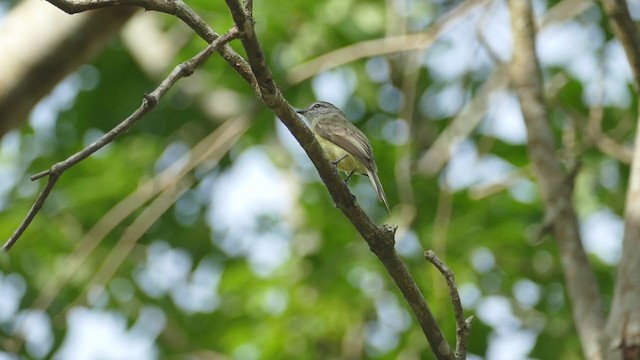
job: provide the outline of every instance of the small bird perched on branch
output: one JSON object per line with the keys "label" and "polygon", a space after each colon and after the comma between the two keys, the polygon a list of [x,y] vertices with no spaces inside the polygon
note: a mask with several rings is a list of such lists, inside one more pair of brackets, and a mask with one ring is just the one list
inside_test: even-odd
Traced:
{"label": "small bird perched on branch", "polygon": [[378,198],[385,206],[388,212],[390,212],[385,193],[377,174],[377,167],[370,143],[366,135],[350,122],[342,111],[328,102],[318,101],[297,112],[307,118],[311,123],[311,129],[326,155],[338,169],[347,173],[346,182],[355,173],[368,176],[376,192]]}

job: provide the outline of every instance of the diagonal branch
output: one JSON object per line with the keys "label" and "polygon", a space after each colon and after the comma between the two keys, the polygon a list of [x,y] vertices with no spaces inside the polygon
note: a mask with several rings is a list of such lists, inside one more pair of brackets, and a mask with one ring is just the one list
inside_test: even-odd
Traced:
{"label": "diagonal branch", "polygon": [[[50,174],[47,184],[38,196],[36,200],[21,223],[4,245],[3,244],[2,251],[8,251],[13,246],[31,223],[44,204],[50,193],[60,177],[61,173],[54,171]],[[55,164],[53,168],[55,168]]]}
{"label": "diagonal branch", "polygon": [[573,181],[566,181],[572,177],[562,166],[556,155],[556,146],[548,119],[548,113],[544,100],[542,76],[535,51],[535,34],[532,10],[530,0],[513,0],[508,2],[510,7],[514,47],[511,64],[511,82],[518,96],[528,135],[528,150],[539,185],[546,214],[554,233],[560,254],[567,288],[572,307],[573,316],[583,349],[587,359],[596,359],[601,356],[600,337],[604,322],[602,302],[593,271],[582,246],[577,217],[572,202]]}
{"label": "diagonal branch", "polygon": [[35,217],[48,197],[51,190],[60,176],[68,169],[80,162],[128,131],[137,122],[154,109],[158,102],[179,79],[189,76],[206,61],[209,56],[221,46],[234,39],[239,35],[233,27],[228,33],[218,38],[194,57],[178,65],[174,69],[153,92],[144,96],[141,106],[137,109],[126,119],[93,143],[65,160],[54,165],[50,168],[32,176],[31,181],[36,180],[49,175],[48,184],[40,194],[22,222],[14,233],[3,246],[2,250],[7,251],[13,246]]}
{"label": "diagonal branch", "polygon": [[[193,9],[188,6],[181,0],[46,0],[68,14],[74,14],[96,9],[124,6],[125,7],[141,7],[147,10],[151,10],[176,16],[180,19],[205,41],[210,43],[220,37]],[[226,43],[216,49],[225,61],[237,71],[254,89],[257,93],[256,81],[247,62],[229,46]]]}
{"label": "diagonal branch", "polygon": [[437,268],[443,276],[447,282],[453,307],[457,326],[456,341],[456,348],[455,353],[456,359],[466,359],[468,339],[471,328],[471,323],[475,317],[471,316],[466,319],[464,317],[464,313],[458,290],[456,284],[454,274],[444,262],[438,258],[434,251],[429,250],[424,253],[425,258]]}
{"label": "diagonal branch", "polygon": [[258,40],[253,25],[255,21],[247,14],[238,0],[225,0],[240,34],[240,38],[259,86],[261,99],[280,119],[300,144],[316,167],[322,180],[327,187],[337,207],[344,213],[381,261],[409,304],[437,359],[454,359],[455,355],[446,340],[418,287],[394,249],[395,228],[386,225],[381,227],[376,225],[356,203],[353,196],[334,170],[309,128],[302,122],[283,96],[275,83],[266,63],[266,59]]}

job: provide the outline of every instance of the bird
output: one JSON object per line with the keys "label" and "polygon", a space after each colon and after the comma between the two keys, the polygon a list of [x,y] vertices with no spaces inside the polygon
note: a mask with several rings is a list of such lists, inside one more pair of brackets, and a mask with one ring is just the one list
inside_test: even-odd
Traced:
{"label": "bird", "polygon": [[340,170],[348,174],[345,180],[346,183],[354,173],[368,176],[379,200],[384,204],[386,210],[390,213],[389,205],[383,188],[378,176],[377,167],[370,142],[364,133],[355,126],[340,109],[328,102],[322,101],[316,101],[305,108],[295,111],[307,118],[311,125],[311,129],[326,155]]}

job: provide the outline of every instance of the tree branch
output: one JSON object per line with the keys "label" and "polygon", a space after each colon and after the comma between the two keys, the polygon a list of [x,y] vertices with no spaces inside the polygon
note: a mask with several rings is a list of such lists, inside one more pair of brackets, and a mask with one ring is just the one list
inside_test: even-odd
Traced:
{"label": "tree branch", "polygon": [[22,222],[14,233],[3,246],[2,250],[7,251],[13,246],[40,210],[49,195],[51,190],[60,176],[68,169],[88,157],[126,132],[136,123],[155,108],[158,102],[175,83],[180,79],[191,75],[197,68],[201,66],[210,55],[221,46],[234,39],[239,35],[234,27],[228,33],[218,38],[194,57],[178,65],[174,69],[153,92],[144,96],[141,106],[137,109],[126,119],[93,143],[65,160],[54,165],[50,168],[32,176],[31,181],[36,180],[49,175],[49,180],[46,187],[40,194]]}
{"label": "tree branch", "polygon": [[456,339],[456,348],[455,353],[456,359],[462,360],[466,359],[468,338],[470,331],[470,327],[474,317],[472,315],[466,319],[464,317],[464,313],[456,283],[454,274],[443,261],[442,262],[432,250],[429,250],[424,253],[425,258],[437,268],[443,276],[447,282],[453,307],[457,326]]}
{"label": "tree branch", "polygon": [[[73,14],[101,8],[122,6],[129,7],[141,7],[147,10],[151,10],[168,14],[173,15],[179,18],[197,34],[209,44],[221,36],[213,30],[195,11],[185,4],[183,0],[46,0],[63,11],[69,14]],[[226,43],[222,46],[216,49],[227,63],[231,66],[257,91],[256,81],[250,68],[246,61],[229,46]]]}
{"label": "tree branch", "polygon": [[381,261],[409,304],[435,354],[438,359],[454,359],[453,351],[447,342],[413,278],[409,275],[408,270],[395,251],[394,246],[395,228],[388,226],[378,227],[356,203],[353,196],[335,171],[334,167],[327,159],[309,128],[300,119],[282,95],[274,81],[271,73],[267,66],[265,57],[253,28],[254,20],[246,13],[238,0],[225,0],[240,34],[240,39],[247,55],[249,63],[258,82],[262,101],[278,116],[303,148],[317,169],[322,180],[327,187],[337,207],[344,213]]}
{"label": "tree branch", "polygon": [[512,84],[519,98],[528,136],[528,150],[540,188],[546,214],[557,214],[550,220],[560,252],[565,280],[573,310],[573,316],[585,355],[589,359],[595,359],[602,355],[599,343],[601,331],[604,325],[604,316],[600,295],[595,277],[582,246],[577,219],[572,203],[572,186],[565,181],[570,176],[562,167],[556,156],[556,147],[551,128],[548,122],[548,115],[543,95],[542,77],[535,50],[535,34],[530,0],[513,0],[508,2],[510,7],[514,47],[511,69]]}
{"label": "tree branch", "polygon": [[[60,176],[62,174],[57,171],[52,171],[45,187],[39,195],[34,203],[31,207],[26,216],[18,227],[7,241],[2,248],[3,251],[8,251],[15,243],[24,232],[41,209]],[[55,169],[55,165],[50,169]]]}

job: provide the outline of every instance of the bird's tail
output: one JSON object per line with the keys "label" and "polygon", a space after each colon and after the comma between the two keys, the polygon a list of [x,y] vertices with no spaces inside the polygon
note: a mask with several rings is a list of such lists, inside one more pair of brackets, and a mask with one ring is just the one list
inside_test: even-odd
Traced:
{"label": "bird's tail", "polygon": [[382,202],[385,206],[388,212],[390,213],[389,205],[388,204],[384,190],[380,181],[377,174],[373,171],[369,170],[367,170],[367,174],[376,192],[378,198],[380,202]]}

